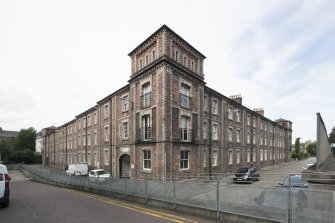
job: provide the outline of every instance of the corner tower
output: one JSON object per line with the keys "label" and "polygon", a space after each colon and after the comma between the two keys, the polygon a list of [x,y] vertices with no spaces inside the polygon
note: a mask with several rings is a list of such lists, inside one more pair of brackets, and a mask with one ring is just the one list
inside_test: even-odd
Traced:
{"label": "corner tower", "polygon": [[[188,43],[181,37],[168,27],[165,24],[129,53],[131,59],[130,96],[135,105],[133,120],[136,131],[136,141],[135,145],[137,153],[134,162],[138,164],[134,169],[147,171],[157,177],[168,178],[175,174],[181,174],[186,171],[196,173],[198,170],[197,164],[188,159],[188,163],[180,166],[182,157],[188,157],[192,154],[192,160],[197,160],[198,152],[198,142],[200,138],[201,120],[202,108],[201,104],[205,85],[203,69],[203,64],[205,56]],[[135,160],[143,160],[143,157],[151,157],[151,166],[143,167],[141,162],[135,162]],[[144,171],[134,174],[141,177]]]}
{"label": "corner tower", "polygon": [[203,80],[204,79],[203,68],[203,62],[206,57],[197,50],[167,26],[164,25],[156,31],[131,52],[128,54],[131,59],[131,78],[135,77],[147,69],[162,61],[167,61],[172,62],[176,66],[190,73]]}

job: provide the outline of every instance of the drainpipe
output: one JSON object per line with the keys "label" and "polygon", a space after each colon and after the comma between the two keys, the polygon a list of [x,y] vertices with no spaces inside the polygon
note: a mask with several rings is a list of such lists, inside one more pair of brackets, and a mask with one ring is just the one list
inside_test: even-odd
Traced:
{"label": "drainpipe", "polygon": [[88,147],[87,143],[88,141],[88,137],[87,132],[88,134],[87,130],[88,132],[87,127],[87,120],[88,122],[87,117],[87,113],[85,113],[85,159],[88,164],[87,155],[87,149],[88,151],[87,145]]}
{"label": "drainpipe", "polygon": [[45,148],[46,160],[45,164],[46,162],[46,165],[49,165],[49,151],[47,145],[48,147],[47,138],[47,134],[46,132],[45,139]]}
{"label": "drainpipe", "polygon": [[68,135],[67,129],[67,125],[65,125],[65,130],[66,128],[65,135],[65,145],[66,149],[65,147],[66,155],[66,166],[68,163],[67,148],[68,147],[67,142],[67,133]]}
{"label": "drainpipe", "polygon": [[208,129],[209,132],[208,137],[208,165],[209,177],[211,181],[212,172],[211,169],[212,168],[211,161],[211,154],[212,136],[212,90],[210,91],[209,100],[209,112]]}
{"label": "drainpipe", "polygon": [[254,133],[253,135],[254,131],[254,116],[252,116],[251,119],[251,140],[250,145],[251,151],[250,149],[251,158],[250,156],[251,165],[252,167],[253,163],[253,153],[254,137]]}
{"label": "drainpipe", "polygon": [[55,137],[56,131],[54,131],[54,169],[55,167],[55,152],[56,146]]}
{"label": "drainpipe", "polygon": [[273,160],[272,158],[273,165],[274,167],[275,163],[275,154],[274,156],[275,152],[275,139],[274,126],[273,127],[272,131],[273,129],[273,155],[272,156]]}

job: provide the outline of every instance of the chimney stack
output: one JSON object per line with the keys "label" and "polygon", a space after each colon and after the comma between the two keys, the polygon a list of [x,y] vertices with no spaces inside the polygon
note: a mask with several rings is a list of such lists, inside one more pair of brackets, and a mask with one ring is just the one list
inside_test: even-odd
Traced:
{"label": "chimney stack", "polygon": [[264,116],[264,109],[262,108],[255,108],[254,111],[259,114],[263,116]]}
{"label": "chimney stack", "polygon": [[242,105],[242,99],[241,94],[236,95],[230,96],[230,100],[231,99],[238,103]]}

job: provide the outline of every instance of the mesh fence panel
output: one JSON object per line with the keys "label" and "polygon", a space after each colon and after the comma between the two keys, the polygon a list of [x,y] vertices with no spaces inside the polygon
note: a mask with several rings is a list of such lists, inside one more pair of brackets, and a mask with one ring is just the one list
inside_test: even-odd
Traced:
{"label": "mesh fence panel", "polygon": [[334,207],[333,206],[334,201],[333,192],[327,191],[320,191],[292,188],[292,219],[294,223],[306,223],[308,222],[329,223],[333,222]]}
{"label": "mesh fence panel", "polygon": [[176,203],[184,204],[199,207],[205,207],[209,209],[216,210],[217,208],[217,186],[215,182],[207,183],[196,183],[194,182],[190,183],[176,182]]}
{"label": "mesh fence panel", "polygon": [[173,202],[174,187],[173,182],[168,182],[152,181],[151,180],[147,182],[147,197],[153,199],[161,200],[164,201]]}
{"label": "mesh fence panel", "polygon": [[[304,189],[291,187],[291,188],[279,186],[278,183],[283,181],[286,176],[280,175],[269,175],[264,174],[262,180],[248,184],[233,183],[231,177],[216,177],[216,179],[201,176],[188,178],[172,178],[166,181],[152,179],[148,180],[142,179],[120,178],[98,179],[92,179],[87,176],[67,176],[64,171],[58,171],[37,166],[24,165],[21,167],[29,171],[28,176],[38,181],[42,179],[61,184],[80,186],[90,188],[95,188],[127,195],[133,195],[145,198],[149,198],[178,204],[182,204],[206,209],[215,210],[219,209],[223,214],[226,212],[257,217],[282,222],[301,222],[305,223],[310,222],[319,222],[323,223],[334,222],[334,205],[335,201],[334,192],[335,187],[314,184],[309,187]],[[327,188],[325,189],[316,189],[314,188]]]}

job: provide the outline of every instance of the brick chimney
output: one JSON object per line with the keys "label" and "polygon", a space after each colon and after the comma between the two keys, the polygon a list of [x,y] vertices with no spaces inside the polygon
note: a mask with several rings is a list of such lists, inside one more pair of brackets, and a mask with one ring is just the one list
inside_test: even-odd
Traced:
{"label": "brick chimney", "polygon": [[241,94],[236,95],[230,96],[230,100],[231,99],[238,103],[242,105],[242,99]]}
{"label": "brick chimney", "polygon": [[263,116],[264,116],[264,109],[262,108],[255,108],[254,111],[259,114]]}

